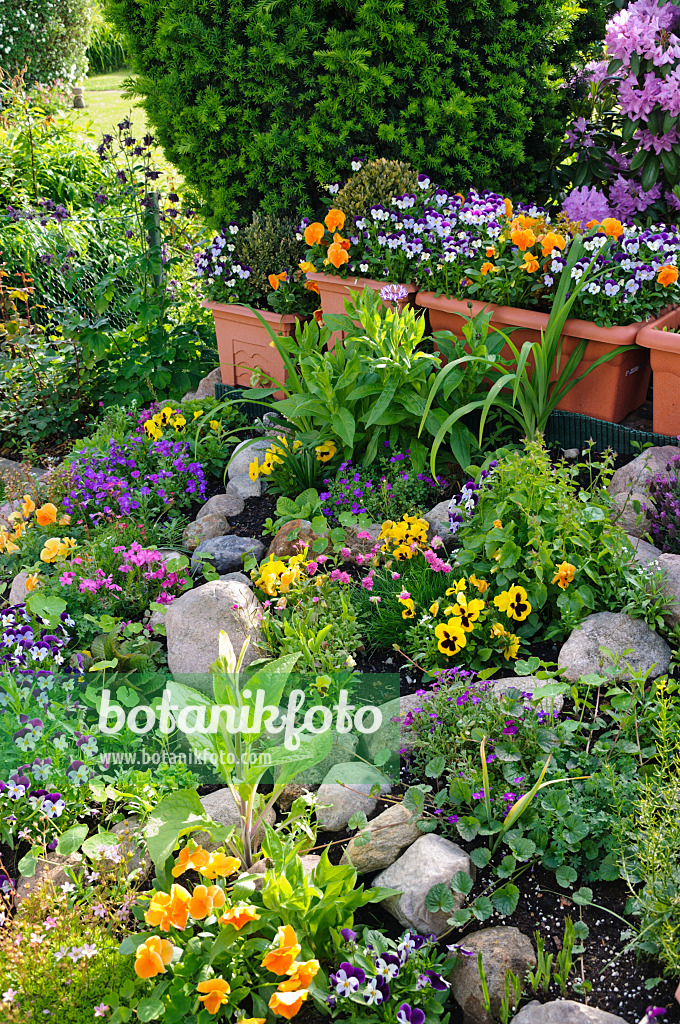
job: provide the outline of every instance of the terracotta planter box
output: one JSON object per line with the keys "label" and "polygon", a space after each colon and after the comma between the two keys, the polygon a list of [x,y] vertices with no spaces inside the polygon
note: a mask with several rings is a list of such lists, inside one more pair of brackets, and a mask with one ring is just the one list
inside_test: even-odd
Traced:
{"label": "terracotta planter box", "polygon": [[[620,422],[646,399],[651,370],[648,355],[641,348],[620,354],[598,367],[570,391],[557,408],[570,412],[584,414],[611,422]],[[547,313],[504,306],[472,300],[458,300],[437,296],[432,292],[419,292],[416,298],[417,304],[429,309],[431,331],[447,330],[461,339],[464,318],[486,309],[493,310],[491,323],[504,331],[511,327],[517,328],[510,336],[518,349],[525,341],[534,342],[540,340],[540,332],[545,330],[549,318]],[[565,324],[562,354],[563,362],[572,354],[581,340],[588,342],[583,358],[574,376],[578,376],[613,347],[635,343],[643,323],[606,328],[584,320],[568,319]],[[507,347],[502,355],[509,357],[511,353]]]}
{"label": "terracotta planter box", "polygon": [[[223,384],[249,388],[252,370],[258,368],[282,383],[286,377],[284,364],[267,331],[252,309],[238,304],[227,304],[205,301],[201,304],[212,311],[214,319],[222,380]],[[258,310],[260,314],[277,334],[285,336],[294,334],[297,323],[306,317],[295,314],[282,315],[268,310]]]}
{"label": "terracotta planter box", "polygon": [[[378,292],[389,282],[357,277],[342,278],[336,275],[320,273],[307,273],[307,279],[316,282],[319,288],[319,293],[323,314],[345,315],[344,300],[361,292],[366,286],[370,287],[373,291]],[[403,309],[406,305],[413,305],[417,291],[417,286],[413,284],[401,285],[408,290],[408,297],[399,303],[399,308]],[[345,336],[345,332],[337,331],[332,334],[329,348],[333,345],[337,339]]]}
{"label": "terracotta planter box", "polygon": [[680,432],[680,308],[669,312],[654,322],[644,325],[638,335],[637,343],[650,351],[653,378],[653,428],[655,432],[670,436],[677,436]]}

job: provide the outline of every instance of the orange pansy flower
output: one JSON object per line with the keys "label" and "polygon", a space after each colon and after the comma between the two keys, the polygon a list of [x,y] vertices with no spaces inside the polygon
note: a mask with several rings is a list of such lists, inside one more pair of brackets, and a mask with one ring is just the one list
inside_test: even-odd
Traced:
{"label": "orange pansy flower", "polygon": [[513,214],[513,206],[511,201],[507,198],[504,199],[504,204],[506,215],[509,219]]}
{"label": "orange pansy flower", "polygon": [[666,287],[676,282],[678,278],[678,271],[677,267],[670,265],[666,265],[661,268],[657,277],[657,282],[663,286]]}
{"label": "orange pansy flower", "polygon": [[161,973],[165,973],[165,965],[169,964],[172,960],[174,948],[170,942],[157,936],[153,936],[137,947],[134,968],[137,975],[143,979],[150,979]]}
{"label": "orange pansy flower", "polygon": [[36,517],[38,524],[42,526],[51,524],[56,522],[57,516],[57,508],[51,503],[46,503],[36,511]]}
{"label": "orange pansy flower", "polygon": [[490,262],[486,262],[482,264],[480,269],[483,276],[485,276],[490,272],[497,272],[498,268],[494,264]]}
{"label": "orange pansy flower", "polygon": [[305,281],[304,286],[306,289],[319,294],[320,292],[317,282],[313,281]]}
{"label": "orange pansy flower", "polygon": [[295,932],[291,925],[278,927],[276,938],[278,945],[268,952],[263,959],[260,965],[276,974],[285,975],[294,962],[301,949]]}
{"label": "orange pansy flower", "polygon": [[308,997],[308,992],[304,990],[297,992],[284,992],[278,991],[273,993],[269,1001],[268,1005],[274,1014],[289,1020],[297,1014],[301,1008],[302,1004]]}
{"label": "orange pansy flower", "polygon": [[338,209],[330,209],[325,218],[325,223],[329,231],[333,232],[344,227],[345,221],[345,213]]}
{"label": "orange pansy flower", "polygon": [[319,960],[313,959],[306,962],[294,962],[291,966],[288,971],[289,978],[278,986],[278,992],[292,992],[307,989],[320,969]]}
{"label": "orange pansy flower", "polygon": [[607,236],[618,239],[623,232],[623,226],[621,222],[614,218],[606,218],[601,221],[601,225]]}
{"label": "orange pansy flower", "polygon": [[237,930],[239,930],[251,921],[260,919],[260,916],[255,907],[250,905],[240,905],[228,909],[219,920],[219,924],[231,925]]}
{"label": "orange pansy flower", "polygon": [[218,977],[199,983],[197,987],[197,992],[202,993],[199,997],[199,1001],[203,1002],[205,1007],[209,1013],[215,1014],[222,1005],[226,1005],[228,1001],[228,995],[231,991],[229,983],[224,979]]}
{"label": "orange pansy flower", "polygon": [[536,237],[531,229],[516,228],[516,229],[512,231],[511,238],[512,243],[522,251],[524,251],[534,245]]}
{"label": "orange pansy flower", "polygon": [[174,878],[178,877],[189,869],[200,871],[210,862],[211,856],[209,852],[205,850],[200,846],[191,849],[187,846],[180,851],[177,861],[171,872]]}
{"label": "orange pansy flower", "polygon": [[278,274],[268,274],[268,280],[270,285],[275,292],[279,288],[280,282],[285,282],[287,279],[287,271],[283,271]]}
{"label": "orange pansy flower", "polygon": [[323,224],[319,222],[313,222],[305,228],[304,236],[306,244],[312,246],[321,242],[325,234],[325,229]]}
{"label": "orange pansy flower", "polygon": [[192,895],[182,886],[178,884],[172,884],[170,893],[160,892],[155,893],[145,914],[145,922],[152,926],[159,927],[164,931],[169,931],[171,926],[183,931],[186,927],[188,916],[188,905]]}
{"label": "orange pansy flower", "polygon": [[541,241],[542,247],[542,252],[543,256],[548,256],[556,247],[563,251],[566,245],[566,241],[563,236],[551,231],[545,235]]}
{"label": "orange pansy flower", "polygon": [[199,872],[211,881],[218,877],[227,877],[233,874],[241,868],[241,861],[237,858],[225,854],[224,852],[219,851],[211,854],[210,853],[208,863],[198,868]]}
{"label": "orange pansy flower", "polygon": [[328,249],[328,260],[337,268],[347,263],[349,259],[347,251],[337,242],[333,242]]}
{"label": "orange pansy flower", "polygon": [[28,518],[29,515],[34,511],[36,507],[34,502],[28,494],[24,494],[23,498],[23,502],[21,508],[24,518]]}
{"label": "orange pansy flower", "polygon": [[530,253],[526,253],[523,258],[524,260],[524,268],[527,272],[532,273],[539,269],[539,264],[537,260],[534,255]]}

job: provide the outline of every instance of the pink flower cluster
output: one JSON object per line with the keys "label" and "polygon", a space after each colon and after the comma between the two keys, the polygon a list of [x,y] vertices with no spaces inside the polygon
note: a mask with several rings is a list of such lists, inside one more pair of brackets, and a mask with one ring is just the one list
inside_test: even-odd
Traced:
{"label": "pink flower cluster", "polygon": [[147,570],[141,572],[141,577],[148,582],[156,581],[160,586],[160,592],[154,600],[162,604],[169,604],[174,600],[176,595],[169,592],[175,587],[186,585],[187,579],[176,572],[169,572],[166,564],[161,553],[156,550],[143,548],[138,542],[133,542],[128,550],[123,545],[113,549],[115,553],[123,554],[123,562],[118,568],[119,572],[125,574],[133,573],[136,569]]}

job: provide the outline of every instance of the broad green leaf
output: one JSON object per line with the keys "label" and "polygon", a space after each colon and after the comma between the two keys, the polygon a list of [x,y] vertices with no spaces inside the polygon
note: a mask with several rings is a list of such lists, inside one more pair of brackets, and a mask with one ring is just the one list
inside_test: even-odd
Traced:
{"label": "broad green leaf", "polygon": [[448,886],[444,883],[440,882],[431,887],[426,896],[426,908],[431,913],[435,913],[441,911],[448,913],[454,909],[455,903],[453,894]]}
{"label": "broad green leaf", "polygon": [[67,857],[79,850],[82,844],[87,837],[89,829],[87,825],[81,824],[76,824],[69,829],[60,836],[57,844],[56,851],[59,854]]}

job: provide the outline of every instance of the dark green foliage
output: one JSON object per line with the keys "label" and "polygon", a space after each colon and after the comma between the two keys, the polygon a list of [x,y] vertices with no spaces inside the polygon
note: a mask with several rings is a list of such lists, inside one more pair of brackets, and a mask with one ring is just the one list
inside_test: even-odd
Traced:
{"label": "dark green foliage", "polygon": [[352,218],[369,217],[371,205],[389,205],[394,197],[417,189],[417,172],[404,162],[381,158],[367,163],[356,173],[352,177],[336,196],[333,205]]}
{"label": "dark green foliage", "polygon": [[296,237],[296,224],[294,219],[255,214],[250,224],[241,230],[237,236],[235,256],[245,265],[251,267],[251,284],[266,296],[271,290],[267,275],[289,268],[295,268],[304,257],[306,248],[303,241]]}
{"label": "dark green foliage", "polygon": [[579,7],[570,0],[338,0],[164,0],[107,0],[108,15],[126,35],[139,93],[145,97],[147,113],[168,156],[197,189],[218,222],[259,206],[271,212],[318,205],[323,185],[348,176],[352,156],[401,158],[447,186],[488,185],[529,195],[536,156],[564,130],[555,84],[576,52],[569,33]]}
{"label": "dark green foliage", "polygon": [[0,5],[0,37],[3,43],[1,65],[4,72],[11,77],[27,65],[25,84],[41,83],[50,84],[57,80],[73,83],[81,79],[87,71],[86,53],[91,15],[91,5],[89,0],[11,0]]}

